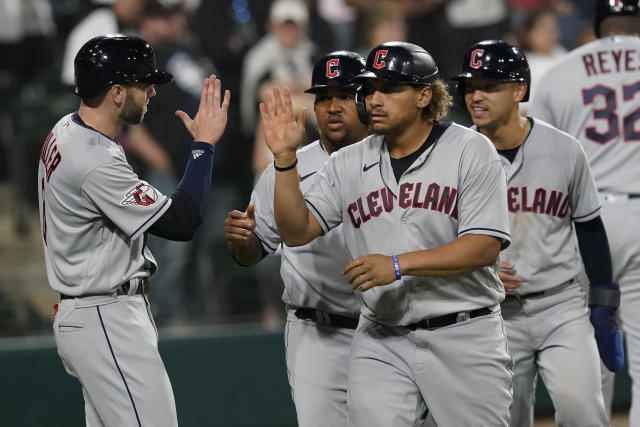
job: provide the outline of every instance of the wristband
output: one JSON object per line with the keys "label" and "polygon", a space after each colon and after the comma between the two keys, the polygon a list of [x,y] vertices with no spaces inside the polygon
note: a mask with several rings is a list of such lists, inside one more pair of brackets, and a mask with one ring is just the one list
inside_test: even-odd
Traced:
{"label": "wristband", "polygon": [[395,272],[395,276],[397,280],[401,279],[400,267],[399,266],[398,257],[397,255],[393,255],[392,258],[393,263]]}
{"label": "wristband", "polygon": [[274,167],[276,171],[282,172],[287,171],[292,169],[296,166],[298,162],[297,157],[296,159],[291,165],[284,167],[280,167],[275,164],[275,160],[274,163]]}

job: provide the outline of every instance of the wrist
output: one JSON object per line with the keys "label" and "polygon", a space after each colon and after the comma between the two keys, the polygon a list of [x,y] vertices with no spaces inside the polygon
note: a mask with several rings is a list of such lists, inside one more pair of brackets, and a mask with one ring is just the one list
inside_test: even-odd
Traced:
{"label": "wrist", "polygon": [[620,291],[617,283],[614,282],[610,283],[605,283],[593,285],[590,286],[589,295],[589,306],[603,306],[613,308],[619,307],[620,299]]}
{"label": "wrist", "polygon": [[402,276],[401,275],[398,257],[397,255],[393,255],[392,258],[396,280],[400,280]]}
{"label": "wrist", "polygon": [[274,156],[274,166],[278,166],[276,167],[281,168],[287,167],[294,163],[297,159],[296,153],[294,150],[293,152],[289,152],[280,154],[276,156]]}

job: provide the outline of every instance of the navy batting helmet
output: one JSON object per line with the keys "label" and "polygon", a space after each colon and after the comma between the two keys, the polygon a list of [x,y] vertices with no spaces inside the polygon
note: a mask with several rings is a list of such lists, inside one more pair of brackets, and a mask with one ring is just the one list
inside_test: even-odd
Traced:
{"label": "navy batting helmet", "polygon": [[363,82],[365,79],[372,78],[389,81],[400,84],[413,85],[427,85],[438,78],[438,69],[431,55],[424,49],[417,45],[405,42],[386,42],[372,49],[368,55],[364,72],[354,78],[355,81]]}
{"label": "navy batting helmet", "polygon": [[419,46],[411,43],[392,41],[377,46],[370,51],[367,58],[364,72],[354,77],[354,81],[362,84],[356,93],[356,106],[360,120],[364,123],[368,123],[368,117],[365,104],[364,82],[368,79],[377,79],[405,85],[421,86],[428,85],[438,79],[439,75],[435,61],[427,51]]}
{"label": "navy batting helmet", "polygon": [[465,55],[462,64],[461,72],[452,80],[458,80],[457,101],[464,105],[464,82],[468,79],[475,78],[511,82],[527,82],[527,91],[521,102],[528,102],[530,91],[531,75],[529,65],[524,54],[519,48],[500,40],[487,40],[474,44]]}
{"label": "navy batting helmet", "polygon": [[117,34],[110,34],[96,37],[84,44],[78,52],[74,60],[75,76],[75,94],[83,98],[91,98],[97,95],[104,89],[115,84],[130,84],[134,83],[157,84],[164,84],[172,80],[172,74],[157,69],[154,52],[148,42],[137,36]]}
{"label": "navy batting helmet", "polygon": [[640,0],[595,0],[595,32],[598,37],[600,37],[600,24],[606,17],[617,15],[636,16],[640,16]]}
{"label": "navy batting helmet", "polygon": [[365,68],[365,62],[364,58],[355,52],[345,51],[335,51],[324,56],[315,63],[312,74],[312,86],[304,92],[309,93],[317,93],[324,89],[333,87],[357,89],[357,84],[352,81],[353,77],[362,73]]}

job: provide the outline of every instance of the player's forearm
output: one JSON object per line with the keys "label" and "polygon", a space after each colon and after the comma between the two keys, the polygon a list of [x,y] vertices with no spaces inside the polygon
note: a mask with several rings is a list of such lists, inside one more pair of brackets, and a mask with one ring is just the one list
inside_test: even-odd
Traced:
{"label": "player's forearm", "polygon": [[600,216],[590,221],[574,223],[580,252],[583,260],[587,276],[591,284],[612,283],[612,269],[611,256],[607,236]]}
{"label": "player's forearm", "polygon": [[400,254],[398,258],[401,275],[446,277],[465,274],[486,266],[493,265],[498,257],[501,246],[500,239],[491,236],[468,234],[437,248]]}
{"label": "player's forearm", "polygon": [[[276,222],[280,236],[287,246],[301,246],[311,241],[315,237],[311,231],[311,227],[310,214],[307,207],[300,189],[297,167],[294,167],[285,171],[280,171],[276,168],[275,177],[274,202],[274,210]],[[288,167],[296,162],[295,156],[289,156],[276,159],[275,165],[278,167]]]}
{"label": "player's forearm", "polygon": [[249,266],[257,264],[262,259],[263,253],[262,245],[254,233],[251,233],[246,240],[241,241],[237,240],[228,240],[228,245],[232,255],[238,264],[245,266]]}

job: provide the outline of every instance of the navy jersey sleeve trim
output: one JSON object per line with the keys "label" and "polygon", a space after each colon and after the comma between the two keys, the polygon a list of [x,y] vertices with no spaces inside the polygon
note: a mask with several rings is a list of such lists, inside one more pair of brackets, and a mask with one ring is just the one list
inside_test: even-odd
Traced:
{"label": "navy jersey sleeve trim", "polygon": [[590,216],[591,216],[599,211],[600,211],[601,207],[599,205],[599,207],[589,213],[585,215],[573,217],[571,219],[576,222],[581,222],[580,219],[589,217]]}
{"label": "navy jersey sleeve trim", "polygon": [[509,238],[510,238],[510,234],[500,230],[489,228],[484,228],[479,227],[475,228],[471,228],[463,230],[458,233],[458,236],[467,233],[471,231],[477,230],[490,231],[503,235]]}
{"label": "navy jersey sleeve trim", "polygon": [[322,215],[319,211],[309,200],[305,199],[305,202],[315,211],[322,221],[324,225],[325,230],[327,233],[330,229],[326,221]]}
{"label": "navy jersey sleeve trim", "polygon": [[167,198],[161,207],[151,216],[142,224],[132,233],[128,237],[131,238],[135,235],[149,223],[149,222],[154,221],[154,219],[159,213],[163,211],[164,206],[168,203],[170,199],[168,198]]}

